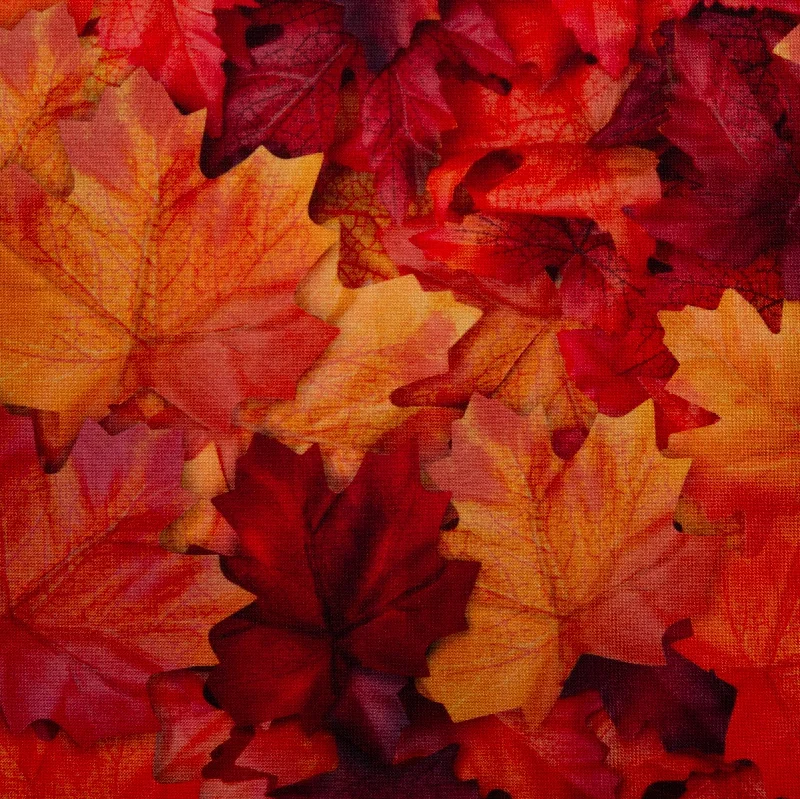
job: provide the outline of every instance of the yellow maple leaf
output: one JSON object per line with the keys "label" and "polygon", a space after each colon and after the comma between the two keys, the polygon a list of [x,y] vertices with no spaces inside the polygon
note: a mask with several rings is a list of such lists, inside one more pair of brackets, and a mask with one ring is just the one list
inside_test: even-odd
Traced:
{"label": "yellow maple leaf", "polygon": [[451,491],[459,518],[457,529],[443,533],[442,550],[446,557],[481,561],[481,570],[467,611],[468,631],[451,636],[435,646],[430,657],[430,676],[417,681],[424,695],[443,703],[455,722],[520,707],[533,725],[541,722],[557,698],[563,682],[582,652],[634,662],[662,663],[661,638],[666,626],[704,598],[710,574],[704,579],[719,540],[682,535],[673,529],[672,516],[690,462],[664,458],[655,444],[653,403],[649,402],[619,419],[598,416],[586,441],[573,459],[565,463],[553,454],[542,410],[521,418],[496,401],[475,396],[463,420],[454,424],[452,456],[429,469],[438,487]]}
{"label": "yellow maple leaf", "polygon": [[0,174],[0,401],[54,412],[99,417],[140,388],[149,388],[205,426],[218,431],[229,428],[235,406],[247,396],[292,397],[297,380],[329,342],[336,331],[302,311],[293,300],[297,284],[336,238],[334,232],[310,222],[307,205],[321,162],[321,155],[283,161],[261,149],[235,170],[214,181],[203,177],[196,162],[204,125],[204,112],[182,117],[162,89],[140,69],[119,88],[107,90],[91,122],[62,122],[62,135],[75,172],[75,189],[66,199],[47,195],[17,168]]}
{"label": "yellow maple leaf", "polygon": [[715,311],[689,307],[679,312],[661,312],[659,316],[666,331],[665,344],[681,364],[667,386],[668,390],[720,416],[713,425],[670,435],[668,454],[678,457],[690,457],[694,460],[686,486],[687,495],[707,506],[713,518],[744,509],[752,526],[755,516],[768,516],[778,507],[785,513],[793,506],[797,510],[796,484],[800,458],[800,303],[785,301],[781,331],[775,335],[768,329],[754,308],[735,291],[726,291]]}
{"label": "yellow maple leaf", "polygon": [[322,449],[330,479],[339,486],[347,483],[355,474],[364,454],[377,445],[380,438],[410,418],[416,410],[394,406],[389,397],[399,386],[446,370],[448,350],[480,316],[480,311],[456,301],[451,292],[424,292],[414,276],[400,277],[353,290],[343,287],[337,277],[338,252],[334,248],[319,264],[302,287],[297,299],[304,309],[337,327],[341,332],[308,373],[299,382],[295,400],[247,403],[240,414],[241,424],[272,436],[300,451],[317,442]]}

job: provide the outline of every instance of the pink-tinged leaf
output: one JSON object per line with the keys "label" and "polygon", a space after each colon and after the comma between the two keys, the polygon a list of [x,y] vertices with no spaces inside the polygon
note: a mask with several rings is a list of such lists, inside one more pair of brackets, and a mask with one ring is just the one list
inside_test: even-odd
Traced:
{"label": "pink-tinged leaf", "polygon": [[0,510],[2,537],[2,614],[0,618],[0,705],[12,731],[17,732],[41,718],[56,722],[83,745],[104,737],[157,730],[145,683],[154,672],[213,662],[206,632],[217,619],[244,603],[246,593],[230,590],[213,557],[175,555],[159,547],[158,532],[186,508],[187,496],[180,487],[181,447],[177,433],[155,433],[140,425],[112,438],[92,422],[84,427],[66,466],[56,475],[44,475],[38,465],[30,419],[2,414],[3,433],[0,473],[3,494],[15,497]]}

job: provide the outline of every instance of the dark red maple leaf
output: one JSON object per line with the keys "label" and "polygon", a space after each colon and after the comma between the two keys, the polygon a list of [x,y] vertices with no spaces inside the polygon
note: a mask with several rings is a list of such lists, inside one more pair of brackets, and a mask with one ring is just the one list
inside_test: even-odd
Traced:
{"label": "dark red maple leaf", "polygon": [[800,179],[789,144],[781,139],[744,77],[726,55],[723,47],[703,30],[682,23],[675,26],[670,64],[677,78],[668,104],[670,120],[661,127],[661,132],[691,158],[699,174],[699,186],[671,192],[658,203],[638,211],[635,217],[650,234],[708,260],[723,261],[741,270],[760,255],[777,249],[784,272],[784,284],[796,293],[800,276],[794,277],[799,241],[794,208],[800,193]]}
{"label": "dark red maple leaf", "polygon": [[665,666],[653,666],[625,663],[592,655],[582,656],[566,683],[562,696],[572,696],[591,689],[599,691],[605,706],[620,734],[629,739],[633,738],[647,725],[654,726],[668,752],[690,749],[713,754],[723,754],[725,745],[725,736],[736,694],[735,689],[712,673],[700,668],[674,650],[670,644],[691,634],[691,626],[686,621],[672,626],[664,637]]}
{"label": "dark red maple leaf", "polygon": [[[261,144],[280,157],[294,157],[326,150],[332,142],[343,73],[356,52],[355,39],[345,32],[342,26],[342,8],[317,0],[270,0],[261,8],[247,15],[247,26],[241,26],[242,14],[225,17],[225,25],[228,30],[243,28],[250,63],[231,65],[225,88],[221,132],[206,131],[201,154],[202,170],[209,176],[218,176],[243,160]],[[232,40],[225,40],[230,48]]]}
{"label": "dark red maple leaf", "polygon": [[741,13],[733,13],[718,6],[701,10],[694,18],[691,24],[709,35],[749,87],[763,114],[774,126],[786,112],[793,113],[787,102],[786,90],[791,90],[790,84],[796,80],[796,66],[774,54],[773,50],[777,44],[796,24],[796,18],[767,8]]}
{"label": "dark red maple leaf", "polygon": [[447,493],[425,491],[420,482],[417,455],[408,447],[388,456],[368,455],[353,482],[339,495],[328,490],[318,447],[300,456],[271,439],[258,436],[238,464],[236,490],[215,499],[215,504],[239,535],[240,554],[221,558],[225,575],[258,597],[254,603],[212,628],[209,640],[220,661],[208,680],[209,691],[238,724],[251,724],[300,713],[312,722],[322,718],[342,688],[353,665],[391,674],[415,676],[427,674],[426,649],[435,639],[465,628],[464,609],[478,571],[478,563],[444,560],[438,553],[439,528],[449,500]]}
{"label": "dark red maple leaf", "polygon": [[476,779],[461,783],[452,773],[458,747],[451,746],[436,754],[397,765],[387,765],[371,760],[353,748],[340,746],[340,766],[336,771],[318,776],[304,782],[275,791],[271,795],[275,797],[305,797],[309,799],[409,799],[479,799],[480,795]]}
{"label": "dark red maple leaf", "polygon": [[438,0],[334,0],[337,4],[345,7],[344,24],[346,30],[359,38],[363,43],[369,67],[376,72],[384,68],[400,48],[408,47],[415,24],[423,19],[438,19]]}

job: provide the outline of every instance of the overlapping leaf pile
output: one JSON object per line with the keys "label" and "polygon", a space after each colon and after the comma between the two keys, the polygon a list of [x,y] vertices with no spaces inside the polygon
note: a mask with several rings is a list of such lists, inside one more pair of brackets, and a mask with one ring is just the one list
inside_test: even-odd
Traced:
{"label": "overlapping leaf pile", "polygon": [[5,799],[253,799],[267,796],[324,799],[800,799],[800,121],[800,2],[791,0],[696,6],[684,0],[14,0],[0,8],[0,579],[0,795]]}

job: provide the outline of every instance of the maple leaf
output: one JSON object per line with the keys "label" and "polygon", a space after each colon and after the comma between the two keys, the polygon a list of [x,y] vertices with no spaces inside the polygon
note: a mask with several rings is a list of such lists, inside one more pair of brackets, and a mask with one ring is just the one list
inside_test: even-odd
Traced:
{"label": "maple leaf", "polygon": [[425,651],[434,639],[464,627],[463,611],[477,571],[477,564],[445,561],[437,552],[439,527],[449,499],[445,493],[424,491],[419,479],[418,459],[408,448],[390,456],[368,455],[352,483],[338,496],[328,489],[318,448],[299,456],[273,440],[257,436],[238,466],[236,488],[214,502],[239,535],[239,554],[221,559],[226,577],[257,595],[256,602],[212,628],[210,641],[220,661],[207,682],[214,699],[239,723],[250,724],[301,713],[308,719],[320,719],[331,705],[351,664],[391,674],[416,675],[426,673]]}
{"label": "maple leaf", "polygon": [[736,548],[729,548],[714,593],[714,600],[707,612],[692,619],[693,636],[675,645],[681,652],[704,668],[711,669],[738,690],[726,740],[725,754],[728,759],[744,758],[755,761],[762,773],[767,793],[772,797],[798,795],[800,783],[796,770],[785,767],[800,755],[800,726],[798,720],[797,676],[800,670],[800,653],[797,646],[798,584],[800,577],[800,517],[788,514],[779,519],[758,554],[749,556]]}
{"label": "maple leaf", "polygon": [[[476,209],[498,213],[528,213],[593,219],[613,237],[618,251],[632,264],[643,264],[652,249],[650,239],[621,212],[629,204],[655,202],[661,195],[654,154],[635,147],[589,148],[588,141],[606,124],[634,74],[631,69],[619,79],[611,79],[601,68],[583,63],[575,66],[546,86],[534,72],[517,76],[508,95],[502,96],[476,84],[446,86],[447,99],[459,126],[443,143],[444,161],[431,175],[428,184],[440,213],[450,204],[456,185],[464,185]],[[484,186],[469,183],[469,177],[484,159],[493,158],[503,154],[508,164],[506,172]]]}
{"label": "maple leaf", "polygon": [[[592,730],[607,749],[607,763],[622,778],[617,793],[618,799],[659,799],[677,795],[686,787],[682,784],[691,774],[712,773],[723,765],[719,756],[702,755],[693,751],[668,753],[665,749],[654,727],[646,726],[630,737],[621,736],[611,719],[604,710],[600,710],[588,721]],[[654,792],[652,786],[664,788],[665,793]],[[670,788],[674,793],[666,792]]]}
{"label": "maple leaf", "polygon": [[662,457],[655,444],[652,405],[645,404],[621,419],[597,418],[583,446],[568,463],[554,456],[541,412],[522,419],[498,403],[475,396],[463,420],[453,425],[453,455],[429,468],[437,486],[451,490],[460,521],[457,529],[443,534],[443,554],[481,561],[481,571],[467,611],[468,630],[437,643],[429,658],[431,676],[416,681],[423,694],[443,703],[455,721],[520,707],[533,726],[547,715],[580,654],[589,653],[637,663],[662,663],[661,637],[666,627],[702,602],[712,576],[718,541],[677,534],[672,525],[672,515],[689,463]]}
{"label": "maple leaf", "polygon": [[274,797],[303,797],[321,799],[400,799],[411,796],[417,799],[479,799],[480,795],[475,781],[461,782],[453,776],[453,764],[456,754],[456,747],[451,747],[429,757],[417,759],[401,765],[387,765],[371,760],[355,749],[340,744],[340,767],[333,773],[321,775],[305,782],[273,792]]}
{"label": "maple leaf", "polygon": [[692,24],[708,33],[749,87],[763,114],[774,126],[780,138],[788,140],[787,121],[794,128],[797,118],[792,108],[796,95],[791,85],[797,81],[797,69],[780,58],[775,58],[773,52],[780,40],[792,27],[792,19],[785,14],[768,9],[752,10],[746,14],[732,14],[719,6],[704,10],[694,19]]}
{"label": "maple leaf", "polygon": [[559,347],[558,333],[573,326],[571,321],[523,313],[501,305],[492,309],[449,350],[449,372],[410,383],[394,391],[391,400],[403,407],[435,405],[465,408],[474,392],[497,399],[516,412],[527,415],[540,406],[544,409],[548,427],[552,433],[554,450],[563,457],[570,457],[585,439],[595,415],[594,405],[569,379]]}
{"label": "maple leaf", "polygon": [[692,634],[689,623],[677,623],[664,636],[665,666],[647,666],[630,664],[589,655],[582,656],[565,685],[563,695],[570,696],[589,690],[597,690],[618,731],[631,740],[648,724],[656,729],[667,751],[691,750],[715,754],[723,754],[727,727],[735,697],[735,690],[716,676],[701,669],[676,652],[671,644]]}
{"label": "maple leaf", "polygon": [[796,484],[799,444],[797,416],[798,398],[794,376],[799,368],[800,307],[795,302],[785,302],[781,333],[771,333],[753,307],[738,294],[728,290],[714,311],[688,308],[680,312],[661,312],[660,317],[666,331],[665,343],[681,364],[668,384],[669,391],[716,414],[720,420],[710,426],[671,435],[668,452],[676,456],[694,458],[685,489],[686,496],[699,502],[713,519],[743,510],[751,543],[757,546],[763,539],[763,528],[776,515],[797,509]]}
{"label": "maple leaf", "polygon": [[4,493],[15,498],[0,510],[2,537],[2,614],[0,618],[0,705],[11,729],[15,734],[38,719],[48,719],[64,727],[82,745],[103,737],[155,730],[155,722],[146,693],[147,678],[155,672],[207,662],[214,658],[206,638],[208,628],[221,617],[244,604],[244,594],[219,576],[214,559],[171,554],[158,545],[158,532],[188,504],[179,484],[182,461],[180,443],[176,433],[153,433],[141,426],[112,438],[93,423],[86,423],[66,467],[56,475],[45,475],[39,468],[30,420],[5,413],[0,418],[3,430],[0,476]]}
{"label": "maple leaf", "polygon": [[527,71],[515,76],[510,92],[499,94],[477,83],[445,83],[447,99],[458,122],[458,128],[447,137],[445,155],[473,150],[483,154],[502,148],[522,148],[539,144],[584,144],[608,122],[614,109],[636,73],[632,70],[616,80],[597,66],[581,63],[572,66],[555,80],[546,85],[535,72]]}
{"label": "maple leaf", "polygon": [[101,45],[108,50],[124,52],[132,64],[146,68],[153,79],[161,82],[178,105],[189,112],[208,107],[210,125],[218,125],[221,113],[222,92],[225,81],[222,65],[224,54],[215,31],[214,9],[230,9],[236,5],[258,7],[256,0],[195,0],[190,4],[177,0],[95,0],[94,7],[100,18],[98,25]]}
{"label": "maple leaf", "polygon": [[638,203],[649,204],[659,200],[661,193],[655,169],[656,160],[653,154],[637,148],[622,147],[594,152],[586,146],[562,144],[549,146],[544,144],[526,149],[521,166],[477,202],[478,207],[493,211],[520,213],[531,212],[556,216],[587,217],[596,220],[601,227],[612,235],[617,251],[633,266],[642,266],[652,251],[651,241],[632,225],[622,212],[622,208]]}
{"label": "maple leaf", "polygon": [[427,175],[437,162],[442,131],[455,127],[456,122],[441,92],[436,66],[444,58],[438,42],[430,36],[420,36],[409,50],[403,52],[390,66],[371,81],[363,96],[361,144],[369,154],[369,166],[375,173],[379,198],[395,220],[404,219],[410,199],[422,193]]}
{"label": "maple leaf", "polygon": [[795,238],[790,216],[800,190],[788,144],[780,139],[747,84],[721,49],[706,32],[684,25],[676,25],[671,66],[678,77],[669,106],[670,120],[660,128],[669,140],[691,156],[702,184],[637,212],[635,217],[649,233],[706,259],[728,262],[738,268],[745,267],[758,256],[777,249],[784,271],[784,289],[794,291],[792,256]]}
{"label": "maple leaf", "polygon": [[483,796],[495,791],[503,791],[518,799],[538,799],[543,796],[553,799],[612,799],[618,778],[605,763],[606,750],[587,724],[587,718],[600,709],[599,697],[592,692],[582,696],[559,700],[543,723],[534,730],[528,729],[521,713],[507,713],[454,724],[441,706],[424,707],[412,715],[411,725],[403,732],[397,755],[398,761],[428,755],[454,743],[460,746],[454,766],[455,775],[462,780],[477,779]]}
{"label": "maple leaf", "polygon": [[4,402],[46,410],[102,418],[112,405],[146,386],[202,424],[220,433],[230,429],[233,408],[246,396],[293,396],[296,380],[332,338],[331,329],[295,306],[294,289],[307,270],[334,240],[335,234],[309,222],[306,205],[321,161],[316,157],[287,163],[259,151],[235,172],[216,181],[205,180],[195,164],[203,114],[182,118],[159,87],[140,71],[118,89],[107,90],[91,123],[61,123],[66,146],[76,174],[75,190],[64,200],[47,196],[16,169],[0,172],[0,245],[2,249],[2,340],[0,344],[0,397]]}
{"label": "maple leaf", "polygon": [[204,688],[209,671],[196,669],[167,672],[153,676],[148,684],[151,701],[161,724],[156,746],[153,769],[158,781],[169,784],[202,780],[201,797],[218,792],[222,783],[241,786],[240,796],[264,796],[269,790],[291,784],[335,768],[337,763],[335,746],[330,734],[319,731],[308,737],[296,719],[259,726],[249,731],[236,727],[228,713],[210,705],[204,697]]}
{"label": "maple leaf", "polygon": [[622,329],[634,312],[633,308],[640,300],[648,275],[646,269],[636,270],[616,253],[611,236],[598,228],[592,220],[537,216],[524,214],[469,214],[458,224],[451,223],[414,235],[412,242],[421,247],[428,258],[445,262],[453,268],[468,269],[477,274],[513,284],[525,284],[545,270],[557,285],[562,311],[566,317],[609,330]]}
{"label": "maple leaf", "polygon": [[103,53],[90,38],[78,39],[73,22],[63,5],[38,13],[31,13],[10,32],[0,30],[0,100],[4,111],[0,126],[0,167],[14,162],[29,172],[46,191],[59,195],[68,195],[73,186],[73,175],[58,127],[58,119],[89,115],[106,84],[121,80],[125,69]]}
{"label": "maple leaf", "polygon": [[535,64],[547,82],[566,67],[579,48],[573,32],[566,27],[560,14],[549,0],[496,0],[492,4],[491,13],[499,34],[511,47],[515,62],[519,64]]}
{"label": "maple leaf", "polygon": [[412,418],[414,410],[395,406],[389,398],[394,390],[405,384],[446,370],[448,349],[479,318],[479,310],[457,302],[450,292],[424,292],[414,277],[410,275],[355,289],[346,289],[337,280],[337,254],[334,248],[320,263],[304,284],[297,298],[303,308],[341,330],[334,342],[299,383],[295,400],[245,403],[238,420],[248,428],[274,436],[293,448],[304,449],[315,443],[320,445],[331,480],[340,487],[352,478],[366,452],[381,445],[387,436]]}
{"label": "maple leaf", "polygon": [[378,2],[371,0],[333,0],[338,4],[345,7],[344,26],[346,30],[359,38],[364,45],[369,67],[376,72],[384,68],[391,60],[398,49],[408,47],[411,41],[411,35],[417,22],[424,20],[439,20],[438,0],[385,0]]}
{"label": "maple leaf", "polygon": [[176,785],[163,785],[154,780],[152,769],[155,735],[144,735],[114,739],[97,744],[89,748],[79,748],[62,733],[49,740],[43,740],[30,729],[19,735],[12,735],[4,724],[0,732],[0,794],[6,799],[84,799],[88,796],[114,796],[120,799],[198,799],[199,784],[195,782]]}
{"label": "maple leaf", "polygon": [[501,75],[513,68],[512,55],[506,44],[497,34],[493,21],[478,3],[468,1],[452,4],[452,11],[439,26],[425,28],[414,40],[409,49],[400,54],[389,67],[369,81],[364,89],[361,110],[361,145],[369,154],[370,167],[375,173],[378,196],[394,220],[402,220],[408,212],[409,200],[422,194],[428,174],[438,160],[442,132],[456,126],[457,122],[441,89],[441,79],[436,67],[445,62],[457,65],[464,63],[479,73],[494,72]]}
{"label": "maple leaf", "polygon": [[327,150],[333,141],[340,89],[344,71],[355,56],[355,40],[342,29],[342,10],[328,3],[311,0],[296,2],[271,0],[247,18],[246,41],[249,45],[249,63],[232,67],[225,86],[222,122],[220,130],[209,129],[203,143],[201,162],[205,173],[210,176],[218,176],[240,162],[261,144],[280,157],[294,157]]}

